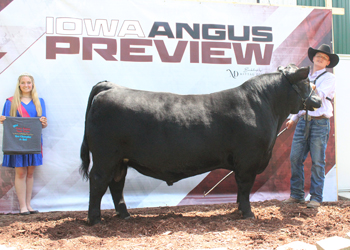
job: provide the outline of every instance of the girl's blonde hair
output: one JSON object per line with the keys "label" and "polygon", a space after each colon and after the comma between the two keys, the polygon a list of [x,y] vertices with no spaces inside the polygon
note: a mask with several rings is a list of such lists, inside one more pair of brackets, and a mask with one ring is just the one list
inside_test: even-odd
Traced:
{"label": "girl's blonde hair", "polygon": [[18,110],[21,116],[23,116],[23,115],[20,108],[19,111],[18,108],[21,104],[22,91],[20,90],[20,86],[21,78],[25,76],[26,76],[30,78],[32,82],[33,87],[32,85],[31,97],[36,108],[37,114],[38,117],[42,116],[42,109],[41,105],[36,89],[33,76],[27,73],[26,73],[19,75],[18,79],[13,97],[13,98],[10,111],[10,116],[15,117],[17,116],[17,112]]}

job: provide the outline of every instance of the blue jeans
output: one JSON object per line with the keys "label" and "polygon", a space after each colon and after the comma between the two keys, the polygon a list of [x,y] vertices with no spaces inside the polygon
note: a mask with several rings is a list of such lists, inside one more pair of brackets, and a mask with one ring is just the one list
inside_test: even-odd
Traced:
{"label": "blue jeans", "polygon": [[325,176],[325,162],[327,143],[329,138],[330,126],[329,119],[322,119],[318,120],[314,119],[310,121],[309,137],[306,141],[304,137],[305,127],[306,122],[302,116],[297,124],[293,139],[290,158],[291,162],[291,197],[301,200],[304,199],[305,194],[304,189],[304,162],[306,159],[309,152],[312,160],[310,193],[311,197],[310,200],[314,200],[321,203],[323,199],[323,191]]}

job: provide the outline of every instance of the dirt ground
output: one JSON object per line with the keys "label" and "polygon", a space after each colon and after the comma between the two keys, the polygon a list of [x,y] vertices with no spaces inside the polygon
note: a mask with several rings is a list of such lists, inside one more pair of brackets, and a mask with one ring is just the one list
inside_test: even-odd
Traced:
{"label": "dirt ground", "polygon": [[113,210],[102,210],[103,223],[93,226],[87,226],[87,211],[35,213],[35,215],[21,216],[17,214],[0,215],[0,244],[18,249],[206,249],[215,248],[238,249],[274,249],[279,246],[295,241],[300,241],[313,244],[320,240],[328,237],[337,236],[343,237],[350,232],[350,201],[341,201],[329,203],[324,203],[319,209],[308,209],[305,205],[297,204],[284,204],[276,200],[261,202],[252,202],[252,209],[257,219],[243,220],[237,210],[237,204],[226,204],[130,209],[131,218],[127,220],[120,219]]}

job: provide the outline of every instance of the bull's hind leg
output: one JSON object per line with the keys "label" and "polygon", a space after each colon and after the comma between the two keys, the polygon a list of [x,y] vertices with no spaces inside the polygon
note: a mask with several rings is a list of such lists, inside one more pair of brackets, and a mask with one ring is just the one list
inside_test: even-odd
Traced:
{"label": "bull's hind leg", "polygon": [[91,170],[89,175],[90,183],[90,198],[88,216],[88,222],[91,226],[100,222],[101,222],[101,209],[100,211],[102,197],[105,193],[109,185],[113,178],[113,176],[116,170],[116,156],[114,152],[109,152],[103,151],[105,152],[93,152],[93,166]]}
{"label": "bull's hind leg", "polygon": [[95,163],[94,164],[89,175],[90,183],[90,198],[89,205],[88,218],[88,222],[90,225],[94,225],[101,222],[101,209],[100,211],[101,202],[102,198],[106,191],[110,180],[107,179],[107,175],[104,171],[97,167]]}
{"label": "bull's hind leg", "polygon": [[113,200],[115,207],[116,212],[122,219],[126,219],[130,218],[130,214],[128,213],[126,205],[124,200],[123,193],[124,186],[127,166],[125,164],[121,169],[121,171],[116,173],[114,179],[109,183],[109,187]]}
{"label": "bull's hind leg", "polygon": [[243,218],[254,218],[254,215],[252,211],[251,212],[251,207],[249,199],[250,193],[252,189],[255,179],[256,175],[250,174],[246,174],[248,173],[242,174],[241,173],[235,175],[236,181],[238,188],[237,201],[239,204],[238,209],[242,212]]}

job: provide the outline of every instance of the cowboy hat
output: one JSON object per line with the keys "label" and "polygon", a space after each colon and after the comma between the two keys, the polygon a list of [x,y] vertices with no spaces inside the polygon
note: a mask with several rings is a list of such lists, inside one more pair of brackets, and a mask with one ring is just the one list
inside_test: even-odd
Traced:
{"label": "cowboy hat", "polygon": [[331,53],[331,49],[329,45],[325,44],[322,44],[318,49],[314,49],[311,47],[309,47],[308,51],[308,55],[309,59],[313,62],[313,59],[316,54],[316,53],[320,52],[325,54],[329,56],[330,64],[325,68],[331,68],[335,67],[338,63],[339,62],[339,58],[338,55],[334,54]]}

